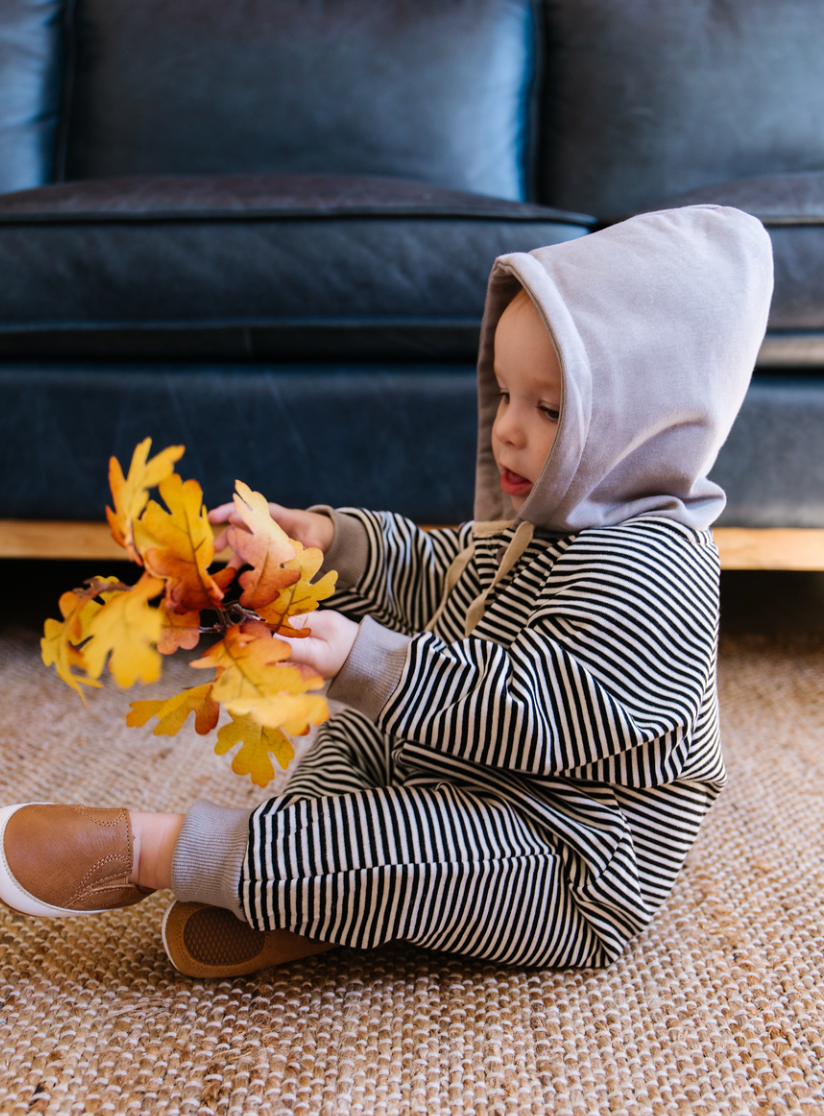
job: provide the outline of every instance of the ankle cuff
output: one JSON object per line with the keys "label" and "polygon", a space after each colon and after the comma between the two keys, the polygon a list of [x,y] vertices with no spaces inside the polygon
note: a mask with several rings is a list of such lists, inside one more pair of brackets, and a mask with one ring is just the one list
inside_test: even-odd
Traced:
{"label": "ankle cuff", "polygon": [[249,835],[249,822],[252,810],[221,807],[201,798],[186,813],[174,851],[172,865],[172,890],[179,901],[204,903],[229,909],[241,920],[246,921],[239,896],[241,871],[245,859]]}

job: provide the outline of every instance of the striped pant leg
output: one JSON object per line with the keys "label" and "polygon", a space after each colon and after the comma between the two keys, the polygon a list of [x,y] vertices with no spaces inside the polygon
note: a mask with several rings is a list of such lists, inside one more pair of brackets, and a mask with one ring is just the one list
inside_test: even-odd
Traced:
{"label": "striped pant leg", "polygon": [[290,793],[264,804],[251,816],[250,841],[241,881],[241,897],[248,922],[260,929],[284,928],[317,939],[366,949],[395,940],[505,963],[553,965],[600,965],[607,961],[600,941],[570,894],[560,857],[541,830],[496,796],[447,782],[411,783],[296,800]]}
{"label": "striped pant leg", "polygon": [[360,791],[387,785],[393,781],[395,770],[391,752],[393,740],[377,729],[373,722],[357,711],[347,709],[335,715],[321,727],[314,742],[300,760],[288,781],[285,792],[291,798],[314,798]]}

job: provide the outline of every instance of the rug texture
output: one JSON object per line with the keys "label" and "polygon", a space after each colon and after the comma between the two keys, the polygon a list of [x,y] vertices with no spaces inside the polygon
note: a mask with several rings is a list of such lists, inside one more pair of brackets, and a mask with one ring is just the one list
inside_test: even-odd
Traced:
{"label": "rug texture", "polygon": [[[209,983],[176,975],[163,954],[158,928],[170,895],[161,892],[133,909],[84,918],[48,922],[0,912],[0,1113],[306,1114],[568,1114],[576,1116],[824,1113],[824,643],[820,639],[740,637],[722,644],[720,684],[729,784],[707,820],[674,891],[655,923],[607,971],[514,970],[395,944],[370,953],[342,949],[249,978]],[[216,758],[209,741],[187,730],[174,740],[124,726],[129,699],[166,696],[191,683],[186,663],[170,663],[157,686],[125,695],[112,684],[90,696],[88,708],[40,662],[35,634],[5,629],[0,638],[0,802],[43,800],[183,811],[196,796],[250,807],[284,785],[282,776],[266,792],[231,774],[228,757]]]}

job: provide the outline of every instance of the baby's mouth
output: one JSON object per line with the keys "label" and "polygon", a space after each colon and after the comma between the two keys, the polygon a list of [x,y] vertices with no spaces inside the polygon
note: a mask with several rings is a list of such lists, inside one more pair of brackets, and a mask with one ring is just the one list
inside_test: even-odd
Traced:
{"label": "baby's mouth", "polygon": [[514,496],[523,495],[531,490],[533,482],[509,469],[504,468],[500,479],[500,487],[506,493]]}

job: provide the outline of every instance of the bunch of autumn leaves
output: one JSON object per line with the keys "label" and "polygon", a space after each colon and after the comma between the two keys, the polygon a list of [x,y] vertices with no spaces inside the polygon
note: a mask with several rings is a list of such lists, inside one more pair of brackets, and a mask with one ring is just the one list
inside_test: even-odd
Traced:
{"label": "bunch of autumn leaves", "polygon": [[[132,702],[126,724],[140,727],[156,716],[155,735],[175,735],[193,713],[197,733],[205,734],[217,727],[222,705],[232,718],[219,729],[215,751],[222,754],[241,744],[233,759],[232,770],[265,787],[274,775],[270,753],[284,769],[294,754],[289,735],[302,735],[329,717],[326,700],[315,692],[324,682],[311,667],[289,662],[290,646],[272,635],[308,636],[309,628],[291,626],[290,619],[311,611],[334,591],[334,572],[312,582],[322,562],[322,552],[290,539],[270,516],[266,499],[238,480],[233,504],[244,526],[230,526],[226,542],[247,569],[239,575],[240,600],[226,602],[226,591],[237,571],[231,565],[209,573],[216,549],[199,483],[183,479],[173,470],[185,447],[169,447],[149,460],[151,438],[136,447],[126,478],[116,458],[111,458],[109,475],[114,507],[105,509],[113,537],[145,572],[131,587],[114,577],[96,577],[59,598],[62,621],[47,619],[41,644],[43,661],[85,699],[82,686],[98,687],[105,664],[122,688],[159,679],[163,655],[196,647],[204,631],[223,635],[191,667],[214,670],[214,679],[164,700]],[[206,611],[216,614],[216,622],[204,627],[201,615]],[[165,507],[149,497],[149,490],[157,486]]]}

